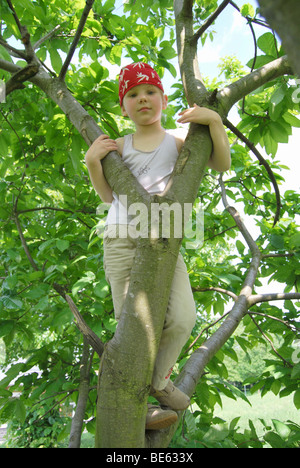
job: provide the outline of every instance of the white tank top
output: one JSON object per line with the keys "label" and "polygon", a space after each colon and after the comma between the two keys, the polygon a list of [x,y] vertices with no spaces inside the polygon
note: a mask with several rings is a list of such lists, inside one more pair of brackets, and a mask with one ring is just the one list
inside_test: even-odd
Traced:
{"label": "white tank top", "polygon": [[[133,148],[133,134],[124,136],[124,145],[122,159],[126,165],[148,193],[152,195],[162,193],[166,187],[175,165],[178,155],[175,137],[166,132],[162,143],[154,150],[150,152],[142,152]],[[130,223],[130,217],[128,216],[125,198],[121,197],[120,201],[115,193],[113,193],[113,201],[107,217],[106,225],[113,224],[126,224]]]}

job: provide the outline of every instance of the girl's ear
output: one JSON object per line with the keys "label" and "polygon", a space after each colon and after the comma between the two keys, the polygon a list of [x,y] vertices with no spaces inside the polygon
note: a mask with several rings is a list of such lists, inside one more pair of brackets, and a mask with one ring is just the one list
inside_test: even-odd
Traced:
{"label": "girl's ear", "polygon": [[128,115],[123,104],[122,103],[121,110],[122,114],[124,117],[128,117]]}
{"label": "girl's ear", "polygon": [[168,97],[167,95],[163,95],[163,109],[166,109],[167,107],[168,101]]}

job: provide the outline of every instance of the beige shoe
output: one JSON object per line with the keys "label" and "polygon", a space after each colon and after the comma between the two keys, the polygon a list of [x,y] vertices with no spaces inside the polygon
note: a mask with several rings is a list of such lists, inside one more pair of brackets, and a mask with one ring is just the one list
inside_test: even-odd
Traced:
{"label": "beige shoe", "polygon": [[148,403],[148,412],[146,418],[146,430],[155,430],[162,429],[168,427],[176,422],[178,418],[177,414],[171,410],[163,410],[158,406],[153,405]]}
{"label": "beige shoe", "polygon": [[167,406],[172,409],[177,411],[181,410],[185,410],[190,404],[190,398],[184,393],[174,386],[173,382],[170,379],[167,385],[163,390],[156,390],[151,387],[150,395],[157,399],[161,405]]}

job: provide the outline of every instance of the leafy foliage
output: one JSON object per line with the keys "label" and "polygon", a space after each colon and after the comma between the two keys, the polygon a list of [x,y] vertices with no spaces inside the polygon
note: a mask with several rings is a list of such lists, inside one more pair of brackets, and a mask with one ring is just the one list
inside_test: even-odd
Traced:
{"label": "leafy foliage", "polygon": [[[54,446],[63,421],[52,411],[60,406],[68,408],[77,402],[80,377],[80,362],[83,343],[68,306],[53,289],[53,283],[58,283],[69,291],[87,324],[105,342],[111,338],[116,326],[110,291],[104,275],[102,240],[96,235],[96,226],[102,216],[95,213],[99,201],[91,188],[83,158],[87,146],[66,117],[40,90],[31,84],[26,84],[26,90],[17,90],[0,106],[0,216],[2,227],[0,235],[0,270],[1,286],[0,309],[0,338],[6,347],[5,376],[0,382],[0,423],[13,420],[13,430],[19,433],[17,446]],[[272,428],[267,427],[264,441],[258,440],[254,424],[243,434],[237,433],[238,417],[228,425],[214,417],[214,409],[222,394],[234,398],[246,398],[231,381],[282,396],[293,393],[295,408],[300,409],[298,344],[299,340],[299,303],[286,300],[280,308],[268,302],[253,306],[245,317],[241,329],[210,362],[194,396],[196,411],[186,414],[184,421],[190,440],[200,440],[203,447],[262,446],[265,442],[276,448],[299,445],[300,429],[295,423],[274,420]],[[165,127],[175,128],[175,113],[187,103],[173,60],[176,56],[173,5],[170,1],[130,1],[123,3],[108,0],[95,3],[77,48],[76,57],[67,74],[67,85],[73,95],[106,132],[114,138],[130,131],[130,122],[123,122],[118,104],[116,75],[123,60],[144,60],[153,64],[160,75],[174,79],[170,105],[164,117]],[[250,262],[250,255],[230,215],[220,206],[221,195],[216,173],[208,171],[196,200],[205,206],[205,242],[200,250],[189,250],[184,241],[182,251],[187,262],[199,314],[198,323],[178,365],[178,372],[187,358],[217,327],[216,323],[231,306],[231,295],[238,294]],[[267,171],[253,156],[248,147],[229,132],[232,149],[232,168],[225,181],[228,199],[245,204],[245,214],[251,215],[260,231],[257,242],[264,255],[256,287],[267,281],[281,283],[285,292],[300,291],[300,241],[297,216],[300,195],[290,189],[281,195],[281,216],[277,226],[273,225],[277,202]],[[240,122],[237,127],[252,142],[265,150],[268,163],[280,187],[283,165],[276,158],[279,143],[287,143],[294,127],[299,127],[299,105],[293,101],[294,88],[288,78],[281,77],[263,86],[239,103]],[[77,28],[86,2],[61,0],[51,2],[20,0],[15,6],[19,20],[29,28],[33,45],[59,25],[59,29],[38,47],[37,55],[53,75],[58,75]],[[284,53],[271,31],[258,38],[259,55],[247,64],[250,70],[270,62]],[[259,363],[259,372],[230,376],[228,360],[239,363],[242,349],[252,365],[265,341],[277,344]],[[0,1],[1,39],[20,48],[19,32],[6,2]],[[90,391],[85,416],[85,428],[93,434],[94,426],[98,358],[93,356],[90,374]],[[221,63],[219,82],[228,84],[247,73],[236,59],[228,57]],[[217,0],[197,1],[194,7],[196,28],[203,23],[217,8]],[[241,10],[242,15],[255,19],[256,15],[251,5],[245,4]],[[12,62],[7,48],[0,44],[0,58]],[[203,45],[209,35],[212,39],[213,32],[206,32],[202,38]],[[8,80],[9,74],[3,71],[2,79]],[[216,89],[215,79],[207,87]]]}

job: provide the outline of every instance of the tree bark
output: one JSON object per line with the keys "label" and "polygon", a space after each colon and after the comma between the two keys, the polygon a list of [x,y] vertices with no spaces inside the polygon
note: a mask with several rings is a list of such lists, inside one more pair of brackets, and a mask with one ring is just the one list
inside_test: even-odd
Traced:
{"label": "tree bark", "polygon": [[[99,376],[99,397],[97,407],[97,424],[96,447],[106,448],[127,447],[125,448],[145,447],[145,427],[146,405],[169,297],[173,277],[182,238],[171,238],[167,239],[160,237],[154,241],[149,238],[139,240],[130,281],[129,289],[114,338],[108,344],[103,354]],[[206,129],[194,125],[178,159],[167,192],[161,197],[150,197],[149,206],[153,203],[172,203],[176,201],[181,204],[193,202],[197,194],[200,182],[211,151],[211,142]],[[108,181],[112,175],[107,171]],[[202,148],[198,152],[195,148]],[[127,193],[126,186],[123,190]]]}
{"label": "tree bark", "polygon": [[300,14],[300,4],[299,0],[257,0],[261,8],[261,12],[268,22],[278,34],[281,38],[284,49],[288,55],[290,62],[295,73],[300,77],[300,50],[299,52],[300,34],[299,22]]}

